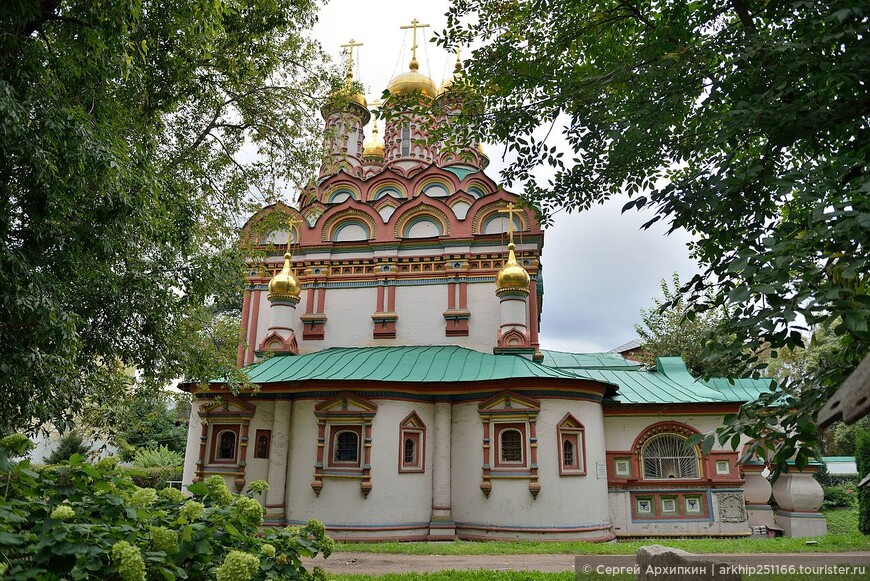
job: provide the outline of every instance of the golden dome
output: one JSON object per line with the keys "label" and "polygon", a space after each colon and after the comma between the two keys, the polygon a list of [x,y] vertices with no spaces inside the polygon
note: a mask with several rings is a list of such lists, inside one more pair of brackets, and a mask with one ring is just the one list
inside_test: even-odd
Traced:
{"label": "golden dome", "polygon": [[372,137],[364,144],[363,155],[364,158],[369,157],[376,157],[383,158],[385,154],[385,149],[383,140],[379,139],[377,123],[375,121],[372,131]]}
{"label": "golden dome", "polygon": [[411,59],[410,70],[397,76],[389,82],[387,89],[391,94],[398,95],[407,94],[417,91],[430,98],[436,97],[438,93],[437,87],[432,79],[418,72],[419,65],[415,59]]}
{"label": "golden dome", "polygon": [[270,302],[276,300],[294,300],[298,301],[301,291],[301,286],[298,280],[292,272],[290,260],[292,255],[288,252],[284,254],[284,264],[282,269],[269,283],[269,293],[267,297]]}
{"label": "golden dome", "polygon": [[508,260],[498,273],[496,279],[497,289],[497,293],[512,291],[519,291],[528,293],[528,288],[530,281],[530,277],[527,271],[516,261],[514,249],[515,245],[511,242],[508,246],[509,252]]}

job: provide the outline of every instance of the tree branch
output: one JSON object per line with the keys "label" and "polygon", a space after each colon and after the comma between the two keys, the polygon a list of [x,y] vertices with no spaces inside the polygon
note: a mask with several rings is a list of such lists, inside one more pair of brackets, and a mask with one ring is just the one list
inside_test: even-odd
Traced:
{"label": "tree branch", "polygon": [[743,0],[731,0],[731,3],[744,27],[748,32],[753,34],[757,32],[757,29],[751,16]]}

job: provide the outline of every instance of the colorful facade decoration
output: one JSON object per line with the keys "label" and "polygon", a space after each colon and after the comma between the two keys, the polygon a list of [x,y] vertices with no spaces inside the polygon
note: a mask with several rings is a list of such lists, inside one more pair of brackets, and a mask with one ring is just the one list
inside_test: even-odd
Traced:
{"label": "colorful facade decoration", "polygon": [[[651,371],[616,353],[572,354],[543,350],[539,338],[543,294],[541,253],[545,239],[533,212],[484,173],[487,160],[476,142],[449,153],[427,139],[423,120],[397,114],[387,117],[383,143],[375,131],[363,146],[370,111],[350,81],[322,111],[329,131],[323,167],[296,209],[279,203],[262,209],[249,220],[246,235],[266,216],[278,212],[287,228],[256,239],[269,258],[251,268],[242,308],[243,337],[237,357],[259,389],[232,396],[218,380],[194,401],[184,476],[186,483],[219,473],[240,491],[252,480],[267,479],[267,523],[278,526],[320,519],[335,539],[580,539],[601,541],[630,536],[749,535],[751,520],[762,520],[755,489],[750,496],[747,475],[731,448],[715,447],[707,456],[682,444],[689,435],[712,430],[768,385],[763,381],[697,380],[679,358],[663,358]],[[412,58],[410,70],[390,82],[391,95],[409,95],[424,105],[462,100],[452,80],[440,92]],[[787,510],[799,513],[799,498]]]}

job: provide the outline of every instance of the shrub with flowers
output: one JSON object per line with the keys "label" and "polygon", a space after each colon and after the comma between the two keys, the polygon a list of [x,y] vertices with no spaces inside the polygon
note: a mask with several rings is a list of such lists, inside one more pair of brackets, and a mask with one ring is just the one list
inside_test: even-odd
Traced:
{"label": "shrub with flowers", "polygon": [[245,580],[326,578],[319,568],[307,573],[300,563],[299,556],[330,555],[333,546],[321,523],[311,520],[307,526],[259,531],[265,512],[255,497],[267,489],[266,483],[251,483],[247,495],[231,494],[220,475],[189,487],[190,496],[174,489],[137,488],[113,460],[87,464],[79,455],[58,466],[34,470],[27,460],[16,462],[11,459],[25,454],[33,446],[25,437],[14,435],[0,441],[0,497],[0,563],[4,565],[3,579],[61,578],[78,579],[120,579],[124,581],[188,579]]}

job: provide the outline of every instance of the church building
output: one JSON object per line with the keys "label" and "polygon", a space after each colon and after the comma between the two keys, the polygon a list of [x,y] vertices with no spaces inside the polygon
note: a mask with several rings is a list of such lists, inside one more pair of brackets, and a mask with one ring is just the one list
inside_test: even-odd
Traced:
{"label": "church building", "polygon": [[[568,353],[547,350],[539,341],[544,292],[541,257],[545,236],[534,214],[484,172],[489,162],[478,142],[450,148],[431,144],[422,119],[397,109],[410,98],[421,106],[448,111],[466,96],[450,78],[441,88],[419,70],[415,51],[409,69],[389,82],[383,141],[374,126],[365,139],[371,115],[366,99],[349,82],[322,108],[327,130],[325,157],[318,175],[295,208],[275,203],[251,217],[247,229],[277,212],[288,226],[257,239],[268,259],[250,271],[242,309],[243,338],[237,357],[258,389],[233,395],[220,381],[194,396],[184,473],[186,484],[218,473],[238,492],[253,480],[269,481],[264,501],[270,526],[301,524],[312,518],[325,522],[329,536],[339,540],[515,539],[604,541],[631,536],[749,536],[751,524],[774,523],[768,501],[771,489],[758,466],[738,465],[738,452],[717,445],[706,455],[683,444],[691,434],[710,432],[769,385],[763,380],[697,380],[678,357],[660,358],[653,370],[615,353]],[[816,507],[799,515],[807,522],[824,522]]]}

